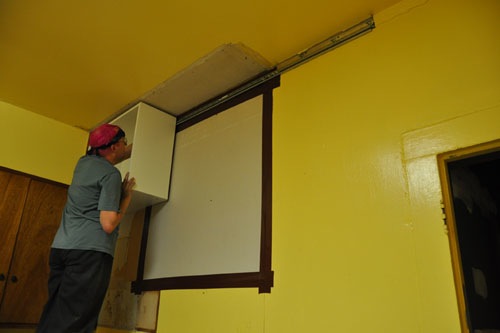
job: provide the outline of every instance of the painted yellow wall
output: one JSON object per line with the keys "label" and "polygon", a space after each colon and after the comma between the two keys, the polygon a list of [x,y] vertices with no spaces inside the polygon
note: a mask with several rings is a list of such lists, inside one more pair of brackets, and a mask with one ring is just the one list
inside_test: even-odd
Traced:
{"label": "painted yellow wall", "polygon": [[79,157],[85,153],[88,132],[58,122],[4,102],[0,102],[0,139],[1,145],[0,166],[20,171],[29,174],[59,182],[69,184],[71,180],[74,166]]}
{"label": "painted yellow wall", "polygon": [[282,86],[275,91],[273,197],[273,268],[275,272],[275,286],[270,294],[259,295],[255,289],[162,291],[158,333],[244,332],[271,333],[309,332],[432,333],[459,333],[460,327],[447,236],[441,216],[441,195],[436,159],[437,153],[500,138],[500,27],[496,17],[500,10],[500,3],[495,0],[463,1],[430,0],[426,1],[405,1],[375,16],[377,28],[371,33],[282,76]]}

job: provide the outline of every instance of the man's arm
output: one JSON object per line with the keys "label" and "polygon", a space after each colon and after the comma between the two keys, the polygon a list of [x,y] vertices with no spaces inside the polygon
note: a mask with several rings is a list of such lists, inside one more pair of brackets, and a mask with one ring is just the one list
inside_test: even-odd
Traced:
{"label": "man's arm", "polygon": [[135,178],[129,179],[129,173],[127,172],[122,184],[122,196],[120,204],[119,212],[113,211],[100,211],[100,222],[103,229],[107,234],[111,234],[116,228],[125,214],[128,207],[131,201],[132,194],[133,188],[135,185]]}

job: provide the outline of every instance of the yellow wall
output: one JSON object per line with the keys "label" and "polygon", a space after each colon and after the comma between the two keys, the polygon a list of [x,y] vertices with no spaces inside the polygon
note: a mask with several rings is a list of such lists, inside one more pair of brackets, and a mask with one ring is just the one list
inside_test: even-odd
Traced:
{"label": "yellow wall", "polygon": [[84,154],[88,136],[87,132],[38,115],[7,103],[0,101],[0,139],[1,145],[0,166],[20,171],[29,174],[59,182],[69,184],[71,180],[74,166],[79,157]]}
{"label": "yellow wall", "polygon": [[275,286],[269,295],[259,295],[255,289],[227,290],[162,291],[158,331],[162,333],[244,332],[273,333],[307,332],[454,333],[460,329],[447,237],[441,216],[440,202],[441,196],[436,160],[437,153],[500,138],[500,27],[496,17],[500,10],[500,2],[495,0],[461,1],[430,0],[426,1],[406,1],[375,16],[377,28],[371,33],[284,75],[281,87],[275,91],[273,197],[273,268],[275,272]]}

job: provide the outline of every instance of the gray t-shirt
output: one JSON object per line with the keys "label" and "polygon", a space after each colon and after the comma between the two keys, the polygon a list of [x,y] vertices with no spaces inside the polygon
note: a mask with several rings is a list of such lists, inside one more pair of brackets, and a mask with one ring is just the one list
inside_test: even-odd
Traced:
{"label": "gray t-shirt", "polygon": [[113,256],[118,235],[118,227],[111,234],[107,234],[102,228],[100,222],[100,210],[119,212],[121,193],[121,175],[118,169],[102,157],[91,155],[80,158],[75,168],[71,185],[68,190],[67,201],[62,216],[62,220],[51,247],[61,249],[93,250],[107,253]]}

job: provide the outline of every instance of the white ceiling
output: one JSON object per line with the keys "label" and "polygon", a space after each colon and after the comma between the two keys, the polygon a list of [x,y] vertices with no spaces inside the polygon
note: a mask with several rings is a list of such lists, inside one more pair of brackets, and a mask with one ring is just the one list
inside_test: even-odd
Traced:
{"label": "white ceiling", "polygon": [[[305,1],[283,0],[254,0],[250,1],[206,0],[90,0],[79,2],[60,0],[0,0],[0,100],[80,128],[89,129],[146,96],[153,98],[155,90],[167,91],[166,101],[171,104],[169,112],[176,113],[227,86],[262,69],[271,67],[322,40],[365,19],[400,0],[313,0]],[[193,69],[203,68],[203,73],[197,72],[193,75]],[[247,54],[252,55],[250,62],[244,59]],[[231,66],[243,65],[237,70]]]}

